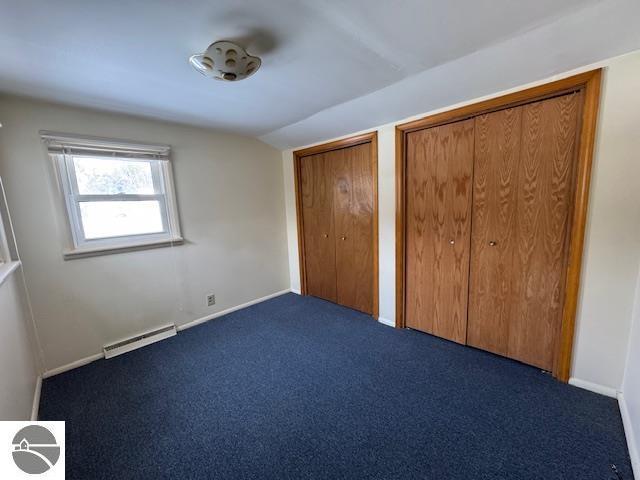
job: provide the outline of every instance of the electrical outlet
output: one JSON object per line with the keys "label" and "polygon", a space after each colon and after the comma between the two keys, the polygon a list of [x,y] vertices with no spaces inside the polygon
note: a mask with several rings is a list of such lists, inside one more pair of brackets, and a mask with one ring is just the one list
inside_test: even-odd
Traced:
{"label": "electrical outlet", "polygon": [[215,294],[210,294],[206,296],[207,306],[211,306],[215,305],[216,301]]}

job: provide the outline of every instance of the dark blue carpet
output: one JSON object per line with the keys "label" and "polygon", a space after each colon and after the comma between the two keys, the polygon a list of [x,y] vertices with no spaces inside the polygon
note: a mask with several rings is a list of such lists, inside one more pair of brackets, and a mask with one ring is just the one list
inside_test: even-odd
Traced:
{"label": "dark blue carpet", "polygon": [[355,311],[313,298],[288,294],[182,332],[175,337],[110,360],[102,360],[44,381],[40,411],[42,420],[66,420],[67,478],[74,479],[360,479],[521,479],[632,480],[630,462],[616,400],[559,383],[534,368],[413,331],[388,328]]}

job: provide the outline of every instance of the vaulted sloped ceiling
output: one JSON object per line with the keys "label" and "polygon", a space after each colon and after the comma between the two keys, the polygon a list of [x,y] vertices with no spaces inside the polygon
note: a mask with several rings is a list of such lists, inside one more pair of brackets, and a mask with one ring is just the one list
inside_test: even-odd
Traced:
{"label": "vaulted sloped ceiling", "polygon": [[[217,0],[150,0],[97,2],[82,0],[0,0],[0,91],[67,103],[170,120],[257,136],[279,148],[297,146],[365,128],[547,76],[640,47],[640,3],[636,0],[537,0],[533,2],[506,0],[408,0],[386,1],[356,0]],[[238,83],[218,82],[195,73],[186,60],[190,54],[202,51],[216,39],[235,39],[263,58],[263,66],[255,76]]]}

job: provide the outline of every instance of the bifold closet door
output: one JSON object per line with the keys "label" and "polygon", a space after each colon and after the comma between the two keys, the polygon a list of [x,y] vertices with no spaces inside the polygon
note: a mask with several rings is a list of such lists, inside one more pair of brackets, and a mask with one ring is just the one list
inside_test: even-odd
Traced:
{"label": "bifold closet door", "polygon": [[468,343],[548,370],[553,369],[562,315],[575,168],[575,161],[581,93],[574,93],[476,117],[473,224],[470,278],[470,295]]}
{"label": "bifold closet door", "polygon": [[463,121],[412,132],[407,135],[406,194],[406,326],[461,343],[466,342],[468,290],[469,247],[471,222],[472,179],[474,144],[474,119]]}
{"label": "bifold closet door", "polygon": [[318,154],[303,158],[300,167],[300,185],[302,200],[302,213],[304,225],[304,244],[307,293],[333,302],[337,302],[336,265],[334,215],[334,188],[332,158],[328,158],[328,154]]}
{"label": "bifold closet door", "polygon": [[517,222],[515,226],[516,248],[513,261],[513,297],[512,322],[509,332],[509,357],[551,371],[555,361],[556,344],[560,334],[568,257],[569,240],[575,180],[576,148],[578,140],[578,125],[582,98],[580,93],[575,93],[523,106],[521,152],[517,198]]}
{"label": "bifold closet door", "polygon": [[513,297],[512,284],[512,260],[515,247],[516,202],[518,189],[521,142],[522,109],[517,107],[476,117],[474,178],[473,187],[473,230],[471,242],[470,288],[467,344],[501,355],[507,355],[509,328],[511,322]]}
{"label": "bifold closet door", "polygon": [[324,153],[303,157],[300,164],[300,184],[304,230],[304,252],[306,293],[373,315],[374,305],[373,279],[374,263],[373,249],[375,188],[373,165],[371,154],[371,142],[329,151]]}
{"label": "bifold closet door", "polygon": [[374,187],[371,157],[371,143],[354,146],[326,153],[333,167],[335,235],[337,298],[337,303],[371,314],[373,313],[373,235]]}

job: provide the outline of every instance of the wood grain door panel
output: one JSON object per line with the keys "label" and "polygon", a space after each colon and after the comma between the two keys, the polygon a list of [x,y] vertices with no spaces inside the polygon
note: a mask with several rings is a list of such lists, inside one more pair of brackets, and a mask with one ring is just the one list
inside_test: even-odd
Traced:
{"label": "wood grain door panel", "polygon": [[512,315],[512,258],[516,240],[514,230],[517,219],[517,201],[522,113],[521,107],[517,107],[475,117],[475,145],[471,250],[469,308],[467,343],[472,346],[503,355],[507,355],[509,339],[509,325]]}
{"label": "wood grain door panel", "polygon": [[369,314],[373,313],[373,228],[374,200],[374,176],[371,158],[371,143],[359,145],[326,153],[333,167],[335,231],[337,298],[338,303],[364,312]]}
{"label": "wood grain door panel", "polygon": [[473,223],[471,251],[469,319],[467,341],[469,345],[503,355],[548,370],[552,370],[560,330],[567,264],[571,209],[575,179],[575,152],[577,143],[580,94],[570,94],[476,117]]}
{"label": "wood grain door panel", "polygon": [[442,282],[438,275],[446,261],[441,243],[444,236],[443,222],[437,215],[438,198],[428,183],[437,184],[440,174],[432,164],[416,161],[416,156],[427,157],[433,139],[419,138],[422,132],[453,122],[473,118],[475,122],[473,187],[468,306],[467,343],[551,371],[557,379],[566,382],[570,375],[588,209],[590,181],[602,77],[602,69],[588,72],[407,122],[396,126],[396,317],[396,326],[415,328],[433,333],[436,328],[433,315],[423,315],[424,310],[432,308]]}
{"label": "wood grain door panel", "polygon": [[307,290],[307,294],[337,302],[335,235],[334,224],[333,166],[326,154],[316,154],[301,159],[300,170],[300,184],[302,200],[302,212],[304,227],[305,271]]}
{"label": "wood grain door panel", "polygon": [[468,283],[469,275],[472,193],[473,158],[474,154],[474,119],[450,125],[452,146],[447,148],[450,156],[447,160],[448,174],[450,184],[447,191],[449,206],[449,214],[447,219],[448,241],[448,269],[450,267],[448,300],[449,302],[448,315],[434,317],[434,334],[461,343],[466,343],[468,316]]}
{"label": "wood grain door panel", "polygon": [[473,157],[473,142],[474,120],[468,120],[409,133],[407,137],[407,161],[406,292],[406,323],[409,327],[462,343],[466,340],[469,251]]}
{"label": "wood grain door panel", "polygon": [[515,231],[515,247],[512,269],[512,296],[513,300],[507,356],[547,370],[552,370],[561,323],[567,262],[571,207],[575,172],[575,161],[580,100],[580,94],[575,93],[522,106],[522,133]]}
{"label": "wood grain door panel", "polygon": [[406,326],[429,333],[433,333],[433,316],[437,295],[434,286],[434,276],[441,271],[440,265],[442,264],[443,222],[438,220],[444,213],[437,214],[435,188],[436,162],[426,160],[433,157],[438,135],[438,130],[429,129],[407,134],[406,175],[407,180],[406,191],[406,250],[405,269],[406,275],[405,310]]}

